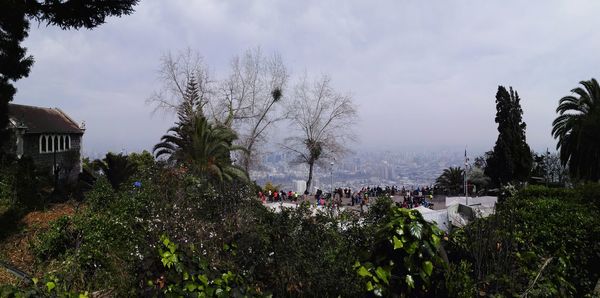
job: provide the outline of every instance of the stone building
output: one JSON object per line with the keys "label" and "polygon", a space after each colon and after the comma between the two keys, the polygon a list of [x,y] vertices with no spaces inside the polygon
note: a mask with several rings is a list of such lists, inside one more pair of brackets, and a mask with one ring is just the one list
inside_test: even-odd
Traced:
{"label": "stone building", "polygon": [[38,169],[46,170],[52,174],[57,174],[59,179],[76,179],[81,170],[81,151],[82,139],[85,129],[78,124],[59,108],[47,108],[13,104],[9,104],[9,127],[14,133],[14,145],[9,148],[18,158],[27,157],[31,158]]}

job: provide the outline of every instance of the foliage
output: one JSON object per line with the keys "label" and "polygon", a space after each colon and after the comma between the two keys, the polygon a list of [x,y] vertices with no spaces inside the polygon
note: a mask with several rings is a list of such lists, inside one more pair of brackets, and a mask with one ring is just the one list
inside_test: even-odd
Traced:
{"label": "foliage", "polygon": [[[27,288],[22,291],[48,292],[44,285],[56,277],[55,288],[65,293],[93,293],[102,289],[115,296],[192,296],[197,294],[238,296],[249,295],[350,297],[380,295],[421,297],[491,295],[582,296],[590,292],[600,273],[594,265],[600,262],[600,245],[595,243],[600,230],[597,216],[600,185],[588,185],[573,190],[530,187],[514,193],[499,204],[495,215],[477,220],[452,234],[448,243],[437,228],[424,220],[417,211],[398,208],[389,197],[383,196],[374,201],[365,218],[342,212],[337,218],[328,213],[315,213],[308,203],[276,213],[265,208],[256,198],[254,187],[244,180],[233,180],[216,187],[186,167],[153,165],[151,158],[141,158],[147,170],[135,172],[131,178],[136,184],[122,184],[119,191],[114,190],[106,177],[101,177],[86,195],[85,206],[74,215],[58,219],[45,231],[37,235],[31,246],[37,260],[35,276],[44,282],[36,288]],[[443,244],[449,252],[449,266],[444,265]]]}
{"label": "foliage", "polygon": [[264,189],[265,193],[268,193],[270,191],[273,193],[279,191],[280,187],[280,185],[274,185],[269,181],[265,184]]}
{"label": "foliage", "polygon": [[454,195],[459,194],[464,187],[464,170],[459,167],[450,167],[445,169],[441,175],[436,179],[436,185],[441,188],[444,189],[447,194]]}
{"label": "foliage", "polygon": [[105,158],[102,160],[95,160],[93,164],[94,168],[100,171],[106,178],[110,183],[114,190],[118,191],[123,183],[127,182],[130,177],[135,173],[136,169],[136,165],[130,162],[127,156],[120,154],[107,153]]}
{"label": "foliage", "polygon": [[476,167],[471,167],[468,172],[467,176],[468,182],[474,186],[478,192],[482,192],[485,188],[487,188],[491,181],[489,177],[484,174],[484,170],[482,168]]}
{"label": "foliage", "polygon": [[286,209],[277,214],[267,213],[263,215],[264,224],[256,225],[243,234],[239,234],[237,244],[240,252],[250,252],[236,258],[248,272],[247,278],[250,282],[270,291],[276,296],[355,296],[362,292],[355,280],[355,275],[352,267],[358,255],[369,246],[368,236],[360,227],[357,221],[351,219],[345,223],[346,230],[342,231],[338,228],[340,224],[336,219],[324,214],[312,215],[310,210],[306,205],[294,210]]}
{"label": "foliage", "polygon": [[147,228],[141,224],[145,211],[147,197],[151,190],[147,192],[140,190],[114,192],[112,187],[105,178],[100,178],[92,191],[87,194],[88,207],[72,216],[68,217],[63,217],[54,222],[46,232],[40,234],[33,244],[32,250],[37,258],[42,271],[53,272],[60,276],[68,290],[88,291],[112,288],[121,294],[130,293],[134,289],[141,260],[149,248],[144,244],[147,233]]}
{"label": "foliage", "polygon": [[[243,279],[239,275],[235,274],[230,271],[222,272],[213,267],[210,267],[208,262],[204,259],[199,251],[193,245],[180,247],[165,236],[162,236],[159,251],[160,259],[163,266],[164,272],[158,272],[154,279],[148,280],[147,285],[150,287],[149,292],[161,292],[167,297],[219,297],[242,296],[258,296],[259,293],[254,292],[250,289],[245,288]],[[223,250],[231,254],[236,250],[228,245],[224,245]]]}
{"label": "foliage", "polygon": [[530,172],[532,165],[532,158],[525,134],[526,125],[522,120],[522,116],[523,112],[520,104],[520,99],[517,92],[510,87],[510,92],[506,90],[503,86],[499,86],[496,96],[496,107],[497,111],[495,121],[498,125],[498,130],[499,134],[491,156],[487,159],[486,164],[485,174],[491,178],[493,184],[498,186],[513,181],[526,181],[529,177]]}
{"label": "foliage", "polygon": [[386,222],[388,222],[393,214],[392,208],[394,208],[395,204],[391,197],[385,195],[379,197],[371,203],[369,207],[368,212],[365,217],[365,222],[374,227],[381,225]]}
{"label": "foliage", "polygon": [[128,162],[130,164],[132,164],[138,174],[145,175],[149,175],[156,166],[155,160],[152,154],[146,150],[144,150],[140,153],[132,153],[127,156]]}
{"label": "foliage", "polygon": [[211,124],[203,114],[202,107],[198,93],[197,83],[192,78],[187,87],[182,104],[178,108],[178,122],[161,138],[161,142],[155,145],[153,150],[156,157],[167,156],[171,162],[188,167],[198,175],[219,183],[236,179],[247,179],[247,173],[240,167],[232,163],[230,152],[245,149],[231,144],[238,138],[234,131],[225,126]]}
{"label": "foliage", "polygon": [[561,164],[560,160],[560,156],[556,153],[551,153],[547,151],[542,154],[537,153],[533,153],[533,158],[532,179],[535,177],[542,180],[537,182],[541,182],[547,186],[564,186],[568,181],[569,176],[568,169]]}
{"label": "foliage", "polygon": [[598,182],[600,179],[600,136],[598,132],[600,131],[600,86],[595,78],[588,81],[581,81],[580,83],[583,87],[578,87],[570,91],[575,94],[560,98],[559,105],[555,111],[560,114],[553,122],[552,134],[557,141],[557,148],[560,153],[560,159],[563,165],[568,165],[569,171],[572,178],[587,181]]}
{"label": "foliage", "polygon": [[527,295],[548,297],[565,296],[583,296],[591,292],[600,275],[597,265],[600,261],[600,246],[595,239],[600,232],[597,208],[589,203],[591,198],[600,196],[599,188],[591,189],[586,191],[548,188],[538,186],[526,188],[496,206],[496,214],[484,219],[477,220],[463,229],[455,230],[451,237],[450,257],[456,262],[463,260],[472,264],[473,272],[471,276],[477,281],[478,290],[489,295]]}
{"label": "foliage", "polygon": [[473,273],[472,264],[465,260],[461,260],[456,264],[454,263],[450,263],[444,280],[447,293],[448,297],[477,297],[477,286],[473,277],[472,278]]}
{"label": "foliage", "polygon": [[0,65],[4,66],[0,68],[0,148],[2,148],[8,135],[6,128],[8,124],[8,105],[17,91],[12,83],[28,75],[33,64],[33,57],[27,55],[26,48],[21,45],[24,40],[28,35],[30,20],[32,19],[65,29],[93,28],[103,23],[107,17],[126,15],[133,13],[133,6],[137,4],[138,0],[111,1],[55,1],[51,0],[21,1],[8,0],[10,1],[0,1],[0,40]]}
{"label": "foliage", "polygon": [[17,159],[11,156],[3,155],[0,159],[0,206],[3,205],[12,208],[27,210],[35,209],[44,207],[45,201],[49,194],[49,188],[50,180],[48,176],[41,173],[37,170],[32,160],[28,158]]}
{"label": "foliage", "polygon": [[432,289],[436,278],[440,278],[444,264],[438,253],[441,242],[442,233],[437,227],[425,221],[419,211],[400,208],[392,206],[390,215],[387,221],[381,223],[378,228],[375,237],[374,247],[369,257],[361,263],[357,261],[355,265],[357,274],[363,279],[367,290],[379,296],[384,295],[398,294],[402,296],[431,296],[435,295]]}
{"label": "foliage", "polygon": [[59,277],[53,274],[47,274],[41,279],[33,278],[33,283],[23,288],[21,288],[11,285],[0,285],[0,297],[21,297],[25,298],[34,297],[50,297],[73,298],[86,298],[90,297],[88,292],[69,291],[66,286]]}
{"label": "foliage", "polygon": [[200,55],[196,51],[189,49],[180,52],[175,55],[167,54],[161,58],[160,72],[161,88],[149,100],[156,104],[158,109],[177,111],[186,99],[186,91],[184,87],[193,80],[197,83],[198,100],[204,108],[204,115],[214,124],[221,125],[236,131],[239,137],[233,143],[246,149],[235,153],[237,162],[247,172],[259,162],[259,157],[263,146],[268,143],[269,131],[275,124],[287,118],[287,112],[280,110],[284,101],[283,92],[286,88],[289,75],[280,55],[276,53],[269,55],[264,55],[260,48],[247,49],[243,54],[232,58],[230,64],[231,68],[223,79],[210,77],[210,71]]}

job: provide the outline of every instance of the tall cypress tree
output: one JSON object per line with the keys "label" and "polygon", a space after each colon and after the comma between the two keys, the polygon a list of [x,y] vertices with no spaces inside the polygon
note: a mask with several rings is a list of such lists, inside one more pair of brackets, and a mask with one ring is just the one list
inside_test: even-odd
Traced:
{"label": "tall cypress tree", "polygon": [[500,185],[513,181],[526,181],[529,177],[532,165],[532,155],[525,136],[526,125],[522,120],[522,116],[523,112],[520,105],[520,99],[518,93],[510,87],[508,92],[504,86],[499,86],[496,96],[496,107],[497,111],[495,121],[498,125],[498,129],[499,135],[494,147],[493,152],[487,161],[487,165],[485,173],[492,179],[493,184]]}
{"label": "tall cypress tree", "polygon": [[27,55],[27,51],[21,44],[28,35],[30,20],[35,20],[58,26],[62,29],[73,29],[86,28],[90,29],[104,23],[106,17],[126,15],[133,12],[133,7],[140,0],[121,0],[117,1],[91,0],[84,1],[76,0],[0,0],[0,147],[1,149],[9,136],[7,129],[8,121],[8,104],[14,97],[16,89],[13,85],[15,81],[28,76],[33,62],[33,57]]}

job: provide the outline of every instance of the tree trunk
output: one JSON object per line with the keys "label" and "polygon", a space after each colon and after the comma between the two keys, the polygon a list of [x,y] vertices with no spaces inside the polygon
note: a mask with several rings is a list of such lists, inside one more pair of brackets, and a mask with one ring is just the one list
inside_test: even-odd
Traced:
{"label": "tree trunk", "polygon": [[306,188],[305,192],[309,192],[312,180],[313,172],[313,168],[314,162],[310,162],[312,163],[309,163],[309,174],[308,179],[306,184]]}
{"label": "tree trunk", "polygon": [[249,176],[249,172],[250,174],[251,155],[254,143],[254,140],[250,140],[250,144],[246,147],[247,151],[248,152],[242,152],[242,155],[244,159],[243,161],[243,165],[244,169]]}

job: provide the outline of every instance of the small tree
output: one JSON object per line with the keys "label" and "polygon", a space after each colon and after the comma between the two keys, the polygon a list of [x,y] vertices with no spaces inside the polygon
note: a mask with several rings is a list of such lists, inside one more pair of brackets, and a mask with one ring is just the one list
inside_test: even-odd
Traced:
{"label": "small tree", "polygon": [[154,153],[156,157],[167,156],[171,163],[185,165],[201,176],[212,179],[218,182],[229,181],[236,177],[246,181],[247,173],[239,167],[232,164],[231,151],[242,150],[245,148],[231,145],[238,136],[229,128],[222,125],[215,125],[209,122],[203,113],[203,106],[198,86],[193,75],[189,81],[180,104],[177,109],[178,121],[175,126],[169,129],[168,133],[161,138],[161,142],[154,146]]}
{"label": "small tree", "polygon": [[295,164],[307,164],[309,168],[306,191],[310,189],[315,164],[342,156],[348,152],[347,144],[353,137],[351,126],[356,122],[357,112],[350,96],[337,93],[331,86],[331,81],[328,76],[324,76],[310,85],[305,76],[295,87],[294,99],[287,108],[293,127],[298,131],[298,135],[286,138],[282,148],[296,155]]}
{"label": "small tree", "polygon": [[464,170],[459,167],[450,167],[445,169],[441,175],[436,179],[436,185],[441,188],[449,194],[451,195],[455,195],[459,193],[463,187],[464,179]]}
{"label": "small tree", "polygon": [[486,188],[489,184],[491,179],[484,174],[484,170],[478,167],[474,166],[474,167],[470,168],[467,174],[468,182],[477,188],[475,189],[480,191]]}
{"label": "small tree", "polygon": [[120,154],[107,153],[105,158],[102,160],[95,160],[94,165],[95,169],[101,171],[102,173],[107,179],[113,188],[114,190],[118,191],[123,183],[125,182],[135,173],[136,169],[135,165],[129,162],[127,156]]}

